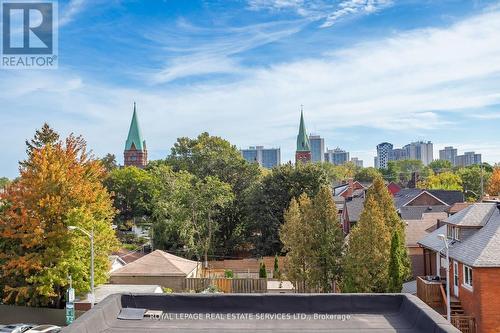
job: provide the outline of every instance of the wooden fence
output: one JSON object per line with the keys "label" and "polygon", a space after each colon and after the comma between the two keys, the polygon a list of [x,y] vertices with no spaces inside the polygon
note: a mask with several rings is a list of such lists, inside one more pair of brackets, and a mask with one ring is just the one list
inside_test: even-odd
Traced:
{"label": "wooden fence", "polygon": [[258,279],[236,278],[231,279],[225,278],[186,278],[186,288],[188,291],[192,290],[199,292],[204,290],[211,286],[215,286],[219,290],[225,293],[267,293],[267,279]]}
{"label": "wooden fence", "polygon": [[474,317],[470,316],[462,315],[452,315],[451,317],[451,321],[452,325],[459,329],[462,333],[475,333],[476,331],[476,326]]}

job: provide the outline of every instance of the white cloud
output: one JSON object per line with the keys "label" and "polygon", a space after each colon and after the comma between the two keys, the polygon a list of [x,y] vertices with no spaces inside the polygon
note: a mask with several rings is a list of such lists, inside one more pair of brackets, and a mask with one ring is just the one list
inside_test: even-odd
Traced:
{"label": "white cloud", "polygon": [[84,9],[86,4],[86,0],[70,0],[69,2],[63,9],[61,17],[59,19],[59,26],[61,27],[71,22],[76,16],[80,12]]}
{"label": "white cloud", "polygon": [[268,10],[272,11],[291,10],[295,11],[299,15],[308,18],[313,21],[319,20],[323,20],[321,27],[325,28],[333,25],[340,20],[350,16],[371,14],[392,5],[392,0],[336,0],[338,1],[327,0],[248,0],[248,7],[252,10]]}
{"label": "white cloud", "polygon": [[[500,57],[500,10],[467,19],[448,28],[419,30],[353,46],[311,59],[307,59],[261,68],[244,68],[245,74],[242,79],[225,83],[208,82],[183,86],[161,86],[127,89],[82,79],[77,74],[60,70],[22,74],[6,72],[0,80],[0,100],[4,122],[0,126],[1,138],[9,138],[7,149],[23,154],[23,142],[43,120],[84,135],[99,155],[111,151],[120,156],[130,119],[132,101],[137,100],[143,131],[153,158],[164,157],[177,137],[192,136],[204,131],[223,136],[240,147],[258,144],[281,146],[284,160],[292,159],[300,105],[305,104],[306,125],[325,137],[329,147],[337,146],[332,133],[338,129],[359,126],[374,129],[398,131],[409,140],[421,133],[429,134],[428,130],[446,129],[454,117],[444,118],[441,113],[463,113],[478,110],[500,103],[499,85]],[[500,138],[481,138],[482,133],[478,131],[475,135],[478,142],[488,140],[488,144],[475,149],[483,154],[485,160],[494,161],[499,159],[498,150]],[[368,151],[377,142],[363,142],[355,149]],[[370,156],[361,156],[367,165],[373,162]],[[235,64],[227,63],[228,68]],[[458,141],[462,138],[449,138]]]}
{"label": "white cloud", "polygon": [[[181,19],[175,28],[175,39],[171,31],[161,31],[155,34],[148,34],[147,38],[159,44],[161,48],[172,52],[172,56],[165,56],[166,62],[163,68],[149,77],[152,84],[164,83],[183,78],[209,74],[245,74],[245,69],[240,64],[239,55],[244,52],[279,40],[300,31],[304,23],[300,20],[290,21],[280,21],[241,27],[228,27],[213,29],[193,26]],[[179,39],[179,34],[186,37]],[[194,41],[200,42],[193,46]]]}

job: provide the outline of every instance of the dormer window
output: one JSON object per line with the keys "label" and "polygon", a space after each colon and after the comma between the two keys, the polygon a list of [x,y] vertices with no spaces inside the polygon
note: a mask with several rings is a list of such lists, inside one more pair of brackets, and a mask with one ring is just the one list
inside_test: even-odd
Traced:
{"label": "dormer window", "polygon": [[457,241],[460,240],[460,231],[459,227],[448,225],[447,228],[447,237],[448,239],[457,240]]}

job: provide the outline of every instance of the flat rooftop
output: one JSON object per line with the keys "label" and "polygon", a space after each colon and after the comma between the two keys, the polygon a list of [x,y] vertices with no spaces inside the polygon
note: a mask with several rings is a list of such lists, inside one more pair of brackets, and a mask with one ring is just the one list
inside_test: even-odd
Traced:
{"label": "flat rooftop", "polygon": [[408,294],[115,294],[108,297],[62,331],[65,332],[84,333],[165,332],[188,333],[225,332],[348,332],[427,332],[460,332],[440,315],[416,297]]}

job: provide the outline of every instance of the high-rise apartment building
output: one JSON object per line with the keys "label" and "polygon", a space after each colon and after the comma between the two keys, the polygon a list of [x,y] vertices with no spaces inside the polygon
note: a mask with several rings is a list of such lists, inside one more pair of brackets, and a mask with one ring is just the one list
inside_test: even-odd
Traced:
{"label": "high-rise apartment building", "polygon": [[418,142],[413,142],[404,146],[403,149],[406,150],[406,159],[416,160],[420,160],[426,166],[433,161],[433,145],[431,141],[426,142],[420,141]]}
{"label": "high-rise apartment building", "polygon": [[325,160],[335,165],[342,165],[349,161],[349,152],[348,152],[337,147],[333,150],[328,150],[325,154]]}
{"label": "high-rise apartment building", "polygon": [[256,162],[263,167],[268,168],[272,168],[279,165],[281,162],[280,148],[269,148],[267,149],[262,146],[252,146],[248,149],[244,149],[240,150],[243,158],[249,162]]}
{"label": "high-rise apartment building", "polygon": [[311,148],[311,158],[312,162],[324,162],[325,160],[325,147],[324,138],[322,138],[318,135],[309,135],[309,140]]}
{"label": "high-rise apartment building", "polygon": [[357,157],[352,157],[351,160],[352,163],[357,167],[363,168],[363,160],[361,160]]}
{"label": "high-rise apartment building", "polygon": [[458,155],[456,158],[455,163],[456,166],[465,167],[467,166],[481,164],[482,162],[482,158],[481,154],[477,154],[474,152],[466,152],[462,155]]}
{"label": "high-rise apartment building", "polygon": [[447,146],[449,147],[445,147],[443,150],[439,150],[439,159],[449,161],[454,167],[456,163],[457,153],[457,149],[452,147],[453,146]]}
{"label": "high-rise apartment building", "polygon": [[375,160],[375,167],[381,169],[385,169],[387,168],[390,154],[393,148],[393,144],[386,142],[384,142],[377,145],[377,156]]}

